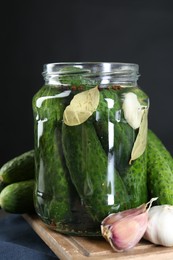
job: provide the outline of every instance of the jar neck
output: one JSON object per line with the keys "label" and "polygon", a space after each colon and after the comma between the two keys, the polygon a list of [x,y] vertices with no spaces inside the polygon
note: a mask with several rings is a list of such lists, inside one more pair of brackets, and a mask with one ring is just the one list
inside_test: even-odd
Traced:
{"label": "jar neck", "polygon": [[58,86],[63,85],[70,85],[76,82],[81,83],[79,84],[94,86],[98,85],[101,87],[105,87],[109,85],[119,85],[128,87],[133,86],[137,86],[137,81],[139,77],[139,67],[137,64],[127,63],[116,63],[102,62],[104,63],[98,62],[74,62],[76,63],[68,62],[64,62],[60,63],[53,63],[45,64],[43,68],[43,72],[42,74],[44,78],[46,85],[54,85]]}

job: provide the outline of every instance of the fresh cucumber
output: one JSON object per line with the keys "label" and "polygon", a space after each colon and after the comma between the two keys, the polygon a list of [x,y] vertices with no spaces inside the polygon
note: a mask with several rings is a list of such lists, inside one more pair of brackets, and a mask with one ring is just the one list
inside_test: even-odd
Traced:
{"label": "fresh cucumber", "polygon": [[157,203],[160,204],[169,204],[173,205],[173,159],[170,153],[166,148],[159,138],[152,130],[148,130],[148,140],[147,151],[148,157],[147,161],[148,181],[148,187],[150,195],[150,197],[158,197]]}
{"label": "fresh cucumber", "polygon": [[10,184],[3,189],[0,194],[0,204],[1,208],[10,213],[23,213],[34,212],[33,196],[34,184],[34,180],[25,180],[27,181],[22,181]]}
{"label": "fresh cucumber", "polygon": [[4,164],[0,169],[0,181],[4,183],[4,184],[8,184],[21,181],[32,179],[34,178],[35,172],[34,152],[34,150],[30,150],[12,159]]}

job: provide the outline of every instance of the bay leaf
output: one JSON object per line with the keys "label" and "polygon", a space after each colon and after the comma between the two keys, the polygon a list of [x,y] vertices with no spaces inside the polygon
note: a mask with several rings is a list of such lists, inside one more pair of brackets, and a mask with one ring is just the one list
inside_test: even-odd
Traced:
{"label": "bay leaf", "polygon": [[139,129],[138,134],[136,138],[135,142],[132,149],[131,156],[129,163],[130,165],[131,163],[131,162],[141,156],[144,152],[146,148],[147,142],[148,124],[148,108],[144,108],[146,109],[143,109],[143,113],[140,126]]}
{"label": "bay leaf", "polygon": [[98,106],[100,97],[100,93],[97,86],[96,87],[89,90],[87,90],[75,95],[71,101],[69,106],[66,107],[63,114],[63,120],[66,125],[70,126],[79,125],[86,121],[96,110]]}

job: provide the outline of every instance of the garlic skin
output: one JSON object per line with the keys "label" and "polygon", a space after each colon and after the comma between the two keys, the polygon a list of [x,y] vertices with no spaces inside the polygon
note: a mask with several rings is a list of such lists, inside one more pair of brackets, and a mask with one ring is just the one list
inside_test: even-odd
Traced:
{"label": "garlic skin", "polygon": [[143,113],[143,105],[142,107],[138,100],[137,95],[131,92],[130,92],[123,95],[123,99],[124,99],[122,107],[124,114],[124,116],[129,125],[134,129],[136,129],[140,126]]}
{"label": "garlic skin", "polygon": [[157,199],[158,198],[152,198],[148,203],[140,205],[139,207],[108,215],[102,222],[101,225],[101,232],[104,238],[108,241],[111,246],[115,251],[120,252],[126,251],[132,248],[140,241],[144,234],[146,230],[148,222],[148,211],[153,201]]}
{"label": "garlic skin", "polygon": [[109,230],[111,233],[110,239],[110,243],[114,250],[121,252],[124,251],[128,250],[134,247],[141,239],[146,230],[147,226],[148,217],[146,213],[143,213],[139,215],[134,217],[128,217],[121,219],[123,220],[118,221],[114,224],[113,224]]}
{"label": "garlic skin", "polygon": [[146,231],[143,238],[157,245],[161,245],[164,246],[169,247],[173,246],[173,206],[169,205],[161,205],[157,206],[154,206],[149,210],[148,215],[148,223]]}

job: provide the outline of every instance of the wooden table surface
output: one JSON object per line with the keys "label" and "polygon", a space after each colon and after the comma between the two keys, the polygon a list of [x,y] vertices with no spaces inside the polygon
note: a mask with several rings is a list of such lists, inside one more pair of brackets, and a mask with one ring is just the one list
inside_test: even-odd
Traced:
{"label": "wooden table surface", "polygon": [[120,253],[113,251],[109,244],[105,240],[104,238],[100,237],[86,237],[68,236],[60,234],[50,229],[40,220],[38,216],[34,215],[30,215],[24,214],[23,216],[25,219],[42,239],[58,257],[63,260],[73,260],[71,259],[79,260],[86,260],[95,259],[104,260],[108,259],[127,260],[141,260],[145,259],[150,260],[173,260],[173,247],[168,248],[160,246],[155,245],[146,241],[142,241],[136,246],[132,249],[126,252]]}

